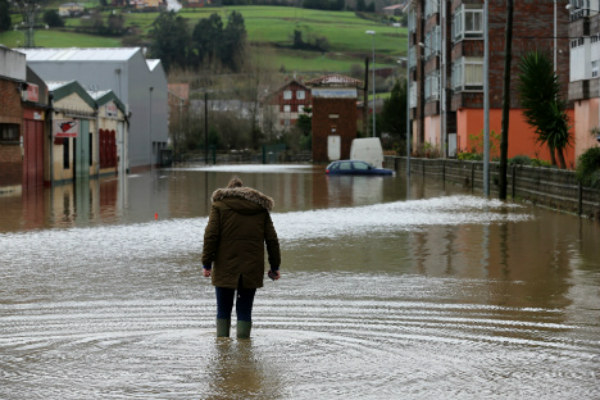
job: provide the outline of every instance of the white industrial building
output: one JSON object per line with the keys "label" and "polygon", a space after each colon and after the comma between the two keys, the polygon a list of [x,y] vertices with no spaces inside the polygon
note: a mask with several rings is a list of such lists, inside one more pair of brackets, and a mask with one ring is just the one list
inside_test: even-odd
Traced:
{"label": "white industrial building", "polygon": [[78,80],[88,91],[112,90],[125,106],[129,121],[128,166],[129,170],[147,167],[159,163],[161,150],[166,148],[168,140],[168,96],[166,76],[160,60],[146,60],[140,47],[132,48],[39,48],[18,50],[26,55],[28,66],[36,72],[43,79],[49,81],[63,81]]}

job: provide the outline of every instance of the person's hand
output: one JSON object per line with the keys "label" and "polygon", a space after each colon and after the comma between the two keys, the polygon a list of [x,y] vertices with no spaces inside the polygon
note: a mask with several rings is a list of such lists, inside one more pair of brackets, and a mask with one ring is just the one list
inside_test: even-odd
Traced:
{"label": "person's hand", "polygon": [[211,270],[209,269],[203,269],[203,276],[208,278],[209,277],[211,276]]}
{"label": "person's hand", "polygon": [[280,279],[280,274],[279,270],[276,271],[270,270],[268,273],[269,278],[273,280],[274,281]]}

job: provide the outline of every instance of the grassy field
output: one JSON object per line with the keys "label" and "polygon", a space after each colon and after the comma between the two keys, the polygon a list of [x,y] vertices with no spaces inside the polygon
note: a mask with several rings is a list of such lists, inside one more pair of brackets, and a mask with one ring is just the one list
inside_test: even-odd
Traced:
{"label": "grassy field", "polygon": [[[80,34],[55,30],[41,30],[35,31],[34,38],[35,45],[39,47],[118,47],[122,45],[120,39],[116,38],[101,37],[92,35]],[[0,43],[10,47],[20,47],[25,43],[24,33],[21,31],[11,31],[0,34]]]}
{"label": "grassy field", "polygon": [[[289,7],[247,6],[188,9],[181,10],[178,14],[187,20],[189,26],[192,30],[199,19],[208,17],[211,13],[218,13],[226,23],[228,13],[234,10],[240,12],[244,18],[249,42],[259,47],[271,47],[269,62],[286,71],[309,72],[348,72],[353,64],[363,64],[365,57],[372,55],[372,45],[375,49],[377,66],[386,65],[395,67],[397,58],[406,55],[406,28],[398,28],[357,17],[353,12],[332,12]],[[51,29],[36,31],[35,42],[37,46],[48,47],[106,47],[121,46],[119,38],[109,38]],[[290,49],[293,33],[296,29],[302,31],[305,42],[312,36],[326,37],[331,48],[325,53],[309,51],[298,51]],[[143,36],[147,34],[158,13],[125,13],[125,24],[139,29]],[[10,32],[0,33],[0,43],[10,47],[20,46],[24,41],[23,32]],[[67,27],[73,28],[81,23],[81,19],[66,19]],[[376,30],[376,36],[366,35],[366,30]]]}

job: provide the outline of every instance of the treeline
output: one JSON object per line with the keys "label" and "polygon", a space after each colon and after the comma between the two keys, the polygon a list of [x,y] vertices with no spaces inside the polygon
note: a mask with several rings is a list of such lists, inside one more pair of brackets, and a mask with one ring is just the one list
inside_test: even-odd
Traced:
{"label": "treeline", "polygon": [[9,4],[7,0],[0,0],[0,32],[10,30],[12,24],[9,11]]}
{"label": "treeline", "polygon": [[296,6],[300,5],[301,1],[297,0],[223,0],[219,3],[224,6],[233,5],[262,5],[283,6]]}
{"label": "treeline", "polygon": [[306,34],[307,37],[305,41],[303,31],[295,28],[293,35],[293,39],[292,48],[296,49],[305,50],[314,50],[324,52],[330,50],[330,45],[328,39],[324,36],[312,35],[309,33]]}
{"label": "treeline", "polygon": [[206,18],[199,20],[194,28],[190,30],[185,19],[174,12],[161,12],[153,23],[150,33],[151,43],[149,48],[151,57],[160,58],[166,71],[173,66],[178,66],[182,68],[197,68],[201,66],[221,66],[238,73],[241,68],[246,44],[246,32],[244,20],[240,13],[233,11],[227,16],[227,24],[224,25],[220,15],[215,13]]}
{"label": "treeline", "polygon": [[371,1],[367,4],[365,0],[360,0],[350,2],[346,2],[346,0],[221,0],[219,4],[224,6],[233,5],[263,5],[286,6],[302,7],[307,9],[328,10],[334,11],[351,10],[361,12],[375,12],[376,5],[374,0]]}
{"label": "treeline", "polygon": [[303,0],[303,8],[315,9],[322,10],[327,10],[340,11],[346,8],[345,0]]}

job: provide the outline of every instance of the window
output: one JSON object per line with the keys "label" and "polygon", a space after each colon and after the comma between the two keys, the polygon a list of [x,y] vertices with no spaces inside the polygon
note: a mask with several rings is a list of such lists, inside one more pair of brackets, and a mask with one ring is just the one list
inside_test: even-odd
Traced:
{"label": "window", "polygon": [[354,162],[354,168],[355,170],[359,170],[364,171],[362,170],[367,170],[369,169],[369,165],[367,163],[363,162]]}
{"label": "window", "polygon": [[302,105],[298,105],[298,113],[304,113],[304,107],[306,106]]}
{"label": "window", "polygon": [[435,29],[430,31],[426,33],[425,42],[425,57],[427,58],[440,52],[441,47],[440,42],[441,44],[441,30],[440,26],[436,26]]}
{"label": "window", "polygon": [[339,169],[345,171],[350,171],[352,168],[352,166],[350,162],[344,162],[340,163]]}
{"label": "window", "polygon": [[289,113],[290,111],[291,113],[291,105],[284,105],[283,108],[283,112]]}
{"label": "window", "polygon": [[409,10],[408,21],[408,31],[412,33],[416,31],[416,14],[414,9],[415,8],[411,6]]}
{"label": "window", "polygon": [[483,12],[481,4],[462,4],[456,11],[452,23],[453,41],[459,41],[468,38],[483,38]]}
{"label": "window", "polygon": [[296,98],[299,100],[304,100],[305,98],[305,91],[303,90],[300,90],[296,91]]}
{"label": "window", "polygon": [[417,86],[414,81],[411,81],[410,86],[410,91],[409,89],[410,96],[409,100],[410,108],[415,108],[417,104]]}
{"label": "window", "polygon": [[426,100],[437,100],[439,97],[439,71],[435,71],[427,75],[425,81],[425,96]]}
{"label": "window", "polygon": [[438,13],[439,13],[439,0],[426,0],[425,5],[425,14],[426,18],[428,18],[432,15]]}
{"label": "window", "polygon": [[412,45],[409,49],[408,54],[408,60],[409,68],[414,68],[416,65],[416,48],[413,46]]}
{"label": "window", "polygon": [[20,132],[18,124],[0,124],[0,143],[5,144],[14,144],[19,143],[20,137]]}
{"label": "window", "polygon": [[599,68],[600,60],[596,60],[591,62],[591,77],[594,78],[599,76]]}
{"label": "window", "polygon": [[453,89],[460,91],[479,91],[483,90],[483,58],[479,57],[462,57],[452,64],[452,83]]}
{"label": "window", "polygon": [[292,91],[290,90],[285,90],[283,93],[283,99],[286,100],[291,100],[292,98]]}

